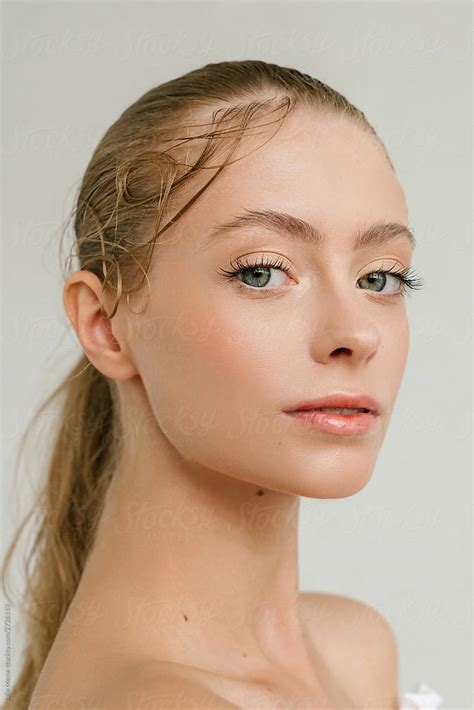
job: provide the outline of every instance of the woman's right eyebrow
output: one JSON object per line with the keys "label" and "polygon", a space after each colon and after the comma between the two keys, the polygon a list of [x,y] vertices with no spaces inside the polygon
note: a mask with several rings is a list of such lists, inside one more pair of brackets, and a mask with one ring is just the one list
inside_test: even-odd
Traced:
{"label": "woman's right eyebrow", "polygon": [[[246,210],[245,212],[235,215],[228,221],[214,226],[206,240],[206,246],[221,237],[226,237],[230,234],[243,234],[246,229],[257,228],[273,231],[286,238],[302,241],[319,247],[324,243],[325,235],[318,228],[302,219],[287,213],[270,210]],[[414,249],[416,241],[412,231],[405,225],[396,222],[380,220],[364,230],[359,230],[353,244],[353,249],[358,250],[369,246],[385,244],[393,239],[403,237],[408,240]]]}

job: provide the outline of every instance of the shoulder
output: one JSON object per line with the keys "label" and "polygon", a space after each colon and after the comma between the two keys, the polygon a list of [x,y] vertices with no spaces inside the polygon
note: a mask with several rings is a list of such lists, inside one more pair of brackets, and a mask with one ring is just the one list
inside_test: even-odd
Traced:
{"label": "shoulder", "polygon": [[381,612],[362,601],[346,596],[317,592],[307,592],[302,594],[302,610],[308,631],[316,647],[328,661],[331,668],[354,699],[364,704],[371,702],[370,707],[387,708],[398,708],[398,652],[395,634],[388,621]]}
{"label": "shoulder", "polygon": [[214,710],[225,710],[237,707],[212,691],[197,677],[192,668],[169,662],[159,661],[151,661],[130,668],[117,674],[111,681],[101,688],[100,698],[95,699],[99,701],[101,710],[116,710],[120,708],[145,707],[155,710],[167,710],[171,708],[191,710],[205,707]]}

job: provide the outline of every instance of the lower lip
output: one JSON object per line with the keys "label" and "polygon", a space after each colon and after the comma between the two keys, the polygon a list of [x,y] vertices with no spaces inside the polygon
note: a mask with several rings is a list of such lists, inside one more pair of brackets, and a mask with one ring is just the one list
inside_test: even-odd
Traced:
{"label": "lower lip", "polygon": [[370,430],[374,425],[378,415],[370,413],[359,412],[348,415],[344,415],[325,411],[311,410],[296,410],[288,413],[293,417],[301,420],[309,424],[315,429],[326,432],[336,434],[361,434]]}

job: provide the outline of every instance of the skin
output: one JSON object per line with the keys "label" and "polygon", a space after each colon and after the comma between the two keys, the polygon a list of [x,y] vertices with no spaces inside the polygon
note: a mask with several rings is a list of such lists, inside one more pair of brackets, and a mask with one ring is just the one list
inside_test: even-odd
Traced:
{"label": "skin", "polygon": [[[357,279],[378,269],[410,266],[413,246],[404,237],[354,253],[351,245],[358,231],[381,219],[407,224],[407,210],[402,188],[376,140],[348,121],[297,109],[274,136],[250,157],[225,168],[205,194],[165,235],[154,254],[150,277],[151,293],[145,313],[132,314],[123,302],[112,321],[100,318],[100,282],[85,270],[73,273],[64,287],[64,305],[85,353],[97,369],[118,383],[124,432],[124,454],[115,471],[96,540],[73,603],[84,633],[90,633],[86,608],[94,600],[94,637],[107,639],[109,649],[125,649],[136,657],[159,658],[206,669],[223,676],[283,669],[293,677],[313,683],[317,674],[298,606],[298,497],[339,498],[354,495],[368,483],[388,426],[406,362],[409,341],[405,301],[355,287]],[[320,433],[281,412],[298,401],[341,390],[370,393],[383,407],[374,429],[354,437]],[[328,235],[322,247],[295,242],[262,230],[205,244],[210,229],[246,208],[283,210],[310,222]],[[261,257],[279,257],[292,268],[289,276],[277,270],[261,291],[226,281],[217,273],[238,257]],[[264,139],[246,138],[234,156],[247,154]]]}

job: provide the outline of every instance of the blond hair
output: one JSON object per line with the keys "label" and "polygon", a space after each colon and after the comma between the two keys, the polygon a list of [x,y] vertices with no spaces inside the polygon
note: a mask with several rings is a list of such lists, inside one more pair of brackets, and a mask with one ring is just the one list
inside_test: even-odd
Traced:
{"label": "blond hair", "polygon": [[[121,297],[142,293],[156,239],[186,211],[228,163],[243,135],[251,131],[259,115],[267,119],[256,128],[275,124],[277,131],[287,114],[297,106],[348,117],[382,143],[362,112],[329,85],[297,70],[256,60],[213,62],[149,90],[122,113],[100,140],[86,168],[70,218],[74,220],[74,251],[81,267],[98,275],[105,291],[116,299],[108,314],[101,303],[103,318],[113,318]],[[21,612],[25,615],[27,637],[20,673],[4,707],[27,709],[37,679],[75,592],[94,537],[108,487],[121,452],[116,383],[100,373],[83,353],[63,380],[31,418],[25,436],[52,402],[60,404],[51,455],[41,491],[8,547],[2,574],[2,585],[8,599],[12,600],[5,585],[10,560],[26,523],[36,515],[37,531],[28,554],[32,569],[27,572]],[[214,176],[195,192],[190,189],[194,179],[212,167],[219,167]],[[223,164],[210,166],[210,160],[218,148],[230,146]],[[172,207],[187,194],[192,196],[175,214]],[[160,228],[164,212],[174,215],[164,228]]]}

